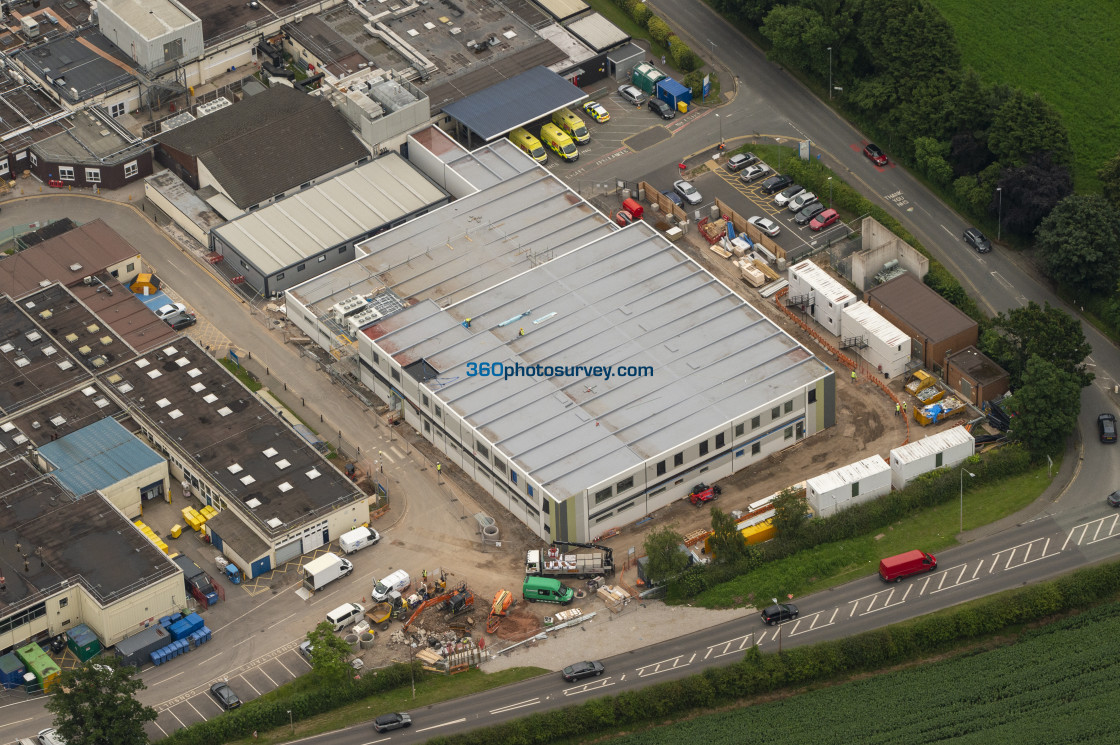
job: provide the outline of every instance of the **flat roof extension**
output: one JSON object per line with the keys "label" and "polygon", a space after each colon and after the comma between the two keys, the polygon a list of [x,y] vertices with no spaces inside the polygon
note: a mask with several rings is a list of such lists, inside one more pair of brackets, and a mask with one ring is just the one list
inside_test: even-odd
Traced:
{"label": "flat roof extension", "polygon": [[8,297],[0,295],[0,415],[13,414],[43,399],[63,392],[88,375],[75,358],[42,330]]}
{"label": "flat roof extension", "polygon": [[544,67],[538,66],[508,79],[497,82],[483,90],[443,106],[443,111],[487,142],[555,110],[568,106],[588,97],[582,90],[573,86],[571,82]]}

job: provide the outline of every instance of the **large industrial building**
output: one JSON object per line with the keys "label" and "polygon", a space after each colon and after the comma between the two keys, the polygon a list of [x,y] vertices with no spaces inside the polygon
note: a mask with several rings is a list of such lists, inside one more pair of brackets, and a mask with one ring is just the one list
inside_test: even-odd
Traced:
{"label": "large industrial building", "polygon": [[609,219],[503,139],[468,154],[433,127],[410,138],[409,157],[460,199],[358,245],[367,256],[287,291],[287,315],[313,339],[336,354],[357,354],[362,380],[497,500],[543,539],[581,541],[636,520],[686,495],[696,481],[724,478],[834,424],[835,376],[827,365],[643,222],[618,230]]}

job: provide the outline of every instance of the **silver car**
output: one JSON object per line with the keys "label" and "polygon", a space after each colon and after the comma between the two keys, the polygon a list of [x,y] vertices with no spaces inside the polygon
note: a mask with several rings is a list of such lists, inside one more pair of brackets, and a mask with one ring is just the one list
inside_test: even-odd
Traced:
{"label": "silver car", "polygon": [[642,91],[633,85],[623,85],[618,88],[618,92],[621,97],[628,102],[635,105],[640,105],[643,99]]}
{"label": "silver car", "polygon": [[792,198],[805,191],[805,188],[797,184],[793,184],[780,192],[773,198],[776,205],[785,207]]}
{"label": "silver car", "polygon": [[818,201],[817,196],[811,192],[802,192],[789,200],[787,207],[790,212],[797,213],[810,204]]}
{"label": "silver car", "polygon": [[740,179],[745,183],[750,183],[761,178],[772,171],[766,164],[758,164],[747,167],[742,173]]}
{"label": "silver car", "polygon": [[686,201],[692,205],[700,204],[702,200],[701,194],[686,180],[677,180],[673,186],[675,191]]}
{"label": "silver car", "polygon": [[780,226],[771,219],[760,216],[754,216],[748,219],[748,223],[753,225],[762,232],[772,238],[777,236],[780,232]]}

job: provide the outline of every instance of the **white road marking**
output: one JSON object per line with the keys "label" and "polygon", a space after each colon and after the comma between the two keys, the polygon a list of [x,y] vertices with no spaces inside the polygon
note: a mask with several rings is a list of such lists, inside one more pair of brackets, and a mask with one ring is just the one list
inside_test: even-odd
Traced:
{"label": "white road marking", "polygon": [[178,717],[172,709],[168,709],[167,711],[172,714],[172,715],[179,723],[181,727],[186,727],[185,723]]}
{"label": "white road marking", "polygon": [[265,629],[266,631],[294,616],[297,613],[293,613],[275,622],[269,626]]}
{"label": "white road marking", "polygon": [[194,707],[192,703],[188,700],[185,703],[193,709],[198,716],[202,718],[203,721],[206,721],[208,718],[200,713],[196,707]]}
{"label": "white road marking", "polygon": [[566,697],[589,692],[590,691],[601,689],[615,685],[615,683],[611,682],[611,678],[608,677],[585,684],[564,689],[563,692]]}
{"label": "white road marking", "polygon": [[395,454],[398,458],[403,459],[407,456],[394,446],[390,447],[391,452]]}
{"label": "white road marking", "polygon": [[443,723],[436,725],[431,726],[423,729],[418,729],[414,731],[418,733],[451,725],[464,722],[466,719],[465,717],[456,720]]}
{"label": "white road marking", "polygon": [[298,677],[278,658],[276,660],[285,670],[290,676],[291,674],[293,678]]}
{"label": "white road marking", "polygon": [[540,697],[536,698],[488,711],[491,714],[497,714],[535,705],[540,703]]}
{"label": "white road marking", "polygon": [[28,718],[22,720],[6,723],[0,724],[0,728],[12,726],[23,723],[27,722],[32,721],[32,718]]}
{"label": "white road marking", "polygon": [[258,689],[257,690],[250,681],[246,678],[244,673],[240,673],[237,677],[239,677],[255,691],[259,697],[261,695]]}
{"label": "white road marking", "polygon": [[264,667],[257,667],[256,670],[263,674],[272,683],[274,687],[279,687],[275,680],[271,678],[263,668]]}

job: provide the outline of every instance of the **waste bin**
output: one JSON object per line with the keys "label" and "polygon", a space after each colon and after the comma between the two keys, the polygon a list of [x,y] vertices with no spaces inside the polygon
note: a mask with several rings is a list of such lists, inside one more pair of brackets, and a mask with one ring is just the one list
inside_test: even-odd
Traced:
{"label": "waste bin", "polygon": [[170,534],[172,538],[179,538],[183,529],[181,525],[177,524],[174,524],[171,529]]}

